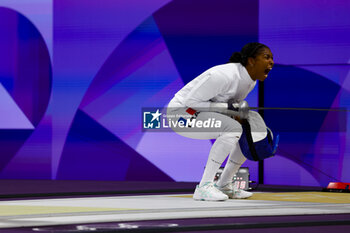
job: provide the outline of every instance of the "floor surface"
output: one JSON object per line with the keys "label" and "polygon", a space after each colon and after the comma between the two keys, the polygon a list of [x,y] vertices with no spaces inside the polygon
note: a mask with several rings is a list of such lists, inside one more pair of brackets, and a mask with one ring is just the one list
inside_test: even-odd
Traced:
{"label": "floor surface", "polygon": [[113,222],[155,220],[214,218],[270,216],[316,215],[343,214],[350,214],[350,193],[310,192],[287,192],[277,193],[255,193],[252,198],[244,200],[229,200],[221,202],[216,202],[194,201],[191,194],[152,195],[118,196],[94,197],[66,198],[35,199],[19,200],[4,200],[0,202],[0,228],[37,227],[45,226]]}

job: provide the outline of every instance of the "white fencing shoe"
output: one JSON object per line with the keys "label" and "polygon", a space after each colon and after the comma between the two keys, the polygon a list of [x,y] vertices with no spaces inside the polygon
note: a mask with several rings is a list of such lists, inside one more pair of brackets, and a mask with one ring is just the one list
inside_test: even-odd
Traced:
{"label": "white fencing shoe", "polygon": [[245,191],[245,190],[235,188],[233,184],[234,183],[229,183],[224,186],[221,187],[217,186],[218,189],[225,194],[231,199],[245,199],[250,197],[254,194],[253,193]]}
{"label": "white fencing shoe", "polygon": [[224,201],[228,199],[228,196],[222,192],[220,191],[215,187],[213,182],[208,182],[201,186],[197,185],[193,197],[194,200],[207,201]]}

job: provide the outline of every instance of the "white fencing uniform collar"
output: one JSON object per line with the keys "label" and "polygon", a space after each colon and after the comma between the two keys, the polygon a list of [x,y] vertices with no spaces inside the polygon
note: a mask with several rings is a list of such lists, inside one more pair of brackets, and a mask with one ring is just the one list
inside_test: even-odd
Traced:
{"label": "white fencing uniform collar", "polygon": [[242,78],[244,80],[250,84],[251,85],[255,85],[256,83],[257,82],[253,80],[250,76],[247,70],[243,65],[239,63],[238,67],[239,69],[240,75]]}

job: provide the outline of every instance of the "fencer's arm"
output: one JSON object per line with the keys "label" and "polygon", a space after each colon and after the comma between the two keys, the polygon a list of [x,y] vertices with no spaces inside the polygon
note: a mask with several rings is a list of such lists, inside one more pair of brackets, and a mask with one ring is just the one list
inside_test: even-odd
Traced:
{"label": "fencer's arm", "polygon": [[225,93],[229,89],[232,84],[232,80],[228,77],[216,71],[212,71],[195,86],[192,89],[183,101],[186,106],[194,109],[201,112],[205,111],[208,112],[218,112],[230,116],[235,117],[246,118],[248,114],[249,108],[247,102],[243,101],[239,103],[234,103],[236,102],[230,100],[229,103],[220,103],[209,101],[214,97],[221,93]]}
{"label": "fencer's arm", "polygon": [[[228,77],[218,74],[214,71],[210,72],[204,79],[195,86],[192,89],[188,94],[183,100],[183,104],[184,104],[188,107],[195,109],[198,111],[211,111],[211,107],[216,107],[212,105],[211,99],[221,93],[225,93],[229,87],[230,81]],[[227,110],[227,105],[225,107]]]}
{"label": "fencer's arm", "polygon": [[248,119],[249,113],[249,106],[248,102],[244,100],[239,102],[240,103],[236,103],[235,100],[230,99],[228,102],[228,109],[234,112],[238,112],[238,117],[242,119]]}
{"label": "fencer's arm", "polygon": [[227,115],[229,115],[228,103],[214,102],[210,102],[209,111],[212,112],[216,112],[221,113]]}
{"label": "fencer's arm", "polygon": [[233,100],[229,100],[228,103],[220,103],[212,102],[210,106],[210,111],[217,112],[236,118],[236,117],[244,119],[247,119],[249,114],[249,107],[248,103],[244,100],[238,103]]}

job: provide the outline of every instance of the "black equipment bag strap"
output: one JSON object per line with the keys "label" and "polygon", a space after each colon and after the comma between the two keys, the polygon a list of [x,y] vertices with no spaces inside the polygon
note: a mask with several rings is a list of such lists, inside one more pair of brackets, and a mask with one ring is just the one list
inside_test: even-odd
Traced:
{"label": "black equipment bag strap", "polygon": [[247,119],[243,119],[242,122],[242,126],[243,130],[245,133],[249,148],[249,149],[254,160],[255,161],[259,161],[259,158],[257,154],[256,149],[255,149],[253,140],[251,132],[251,128],[249,123]]}

